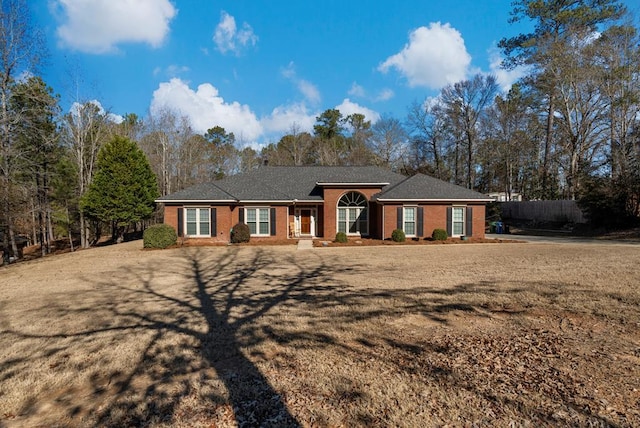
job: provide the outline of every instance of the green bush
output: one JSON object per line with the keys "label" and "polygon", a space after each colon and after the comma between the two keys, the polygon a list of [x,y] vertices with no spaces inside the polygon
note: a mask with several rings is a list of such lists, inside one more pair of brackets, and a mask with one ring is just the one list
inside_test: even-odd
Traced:
{"label": "green bush", "polygon": [[159,248],[163,249],[176,244],[177,242],[177,235],[174,228],[165,224],[156,224],[146,229],[143,234],[143,244],[144,248]]}
{"label": "green bush", "polygon": [[346,233],[342,232],[337,232],[335,238],[335,242],[342,243],[347,243],[348,241],[348,239]]}
{"label": "green bush", "polygon": [[401,229],[396,229],[392,231],[391,238],[394,242],[405,242],[406,238],[406,236],[403,230]]}
{"label": "green bush", "polygon": [[250,229],[248,225],[243,223],[238,223],[234,225],[231,231],[231,243],[245,243],[249,242],[250,238]]}
{"label": "green bush", "polygon": [[448,239],[448,236],[446,230],[442,229],[434,229],[432,233],[432,239],[435,240],[443,241]]}

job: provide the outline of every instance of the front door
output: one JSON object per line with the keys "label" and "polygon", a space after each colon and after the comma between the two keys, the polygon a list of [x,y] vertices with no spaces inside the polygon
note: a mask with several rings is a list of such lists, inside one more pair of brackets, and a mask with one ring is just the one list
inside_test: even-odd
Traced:
{"label": "front door", "polygon": [[310,235],[311,233],[311,209],[301,209],[300,212],[300,233],[303,235]]}

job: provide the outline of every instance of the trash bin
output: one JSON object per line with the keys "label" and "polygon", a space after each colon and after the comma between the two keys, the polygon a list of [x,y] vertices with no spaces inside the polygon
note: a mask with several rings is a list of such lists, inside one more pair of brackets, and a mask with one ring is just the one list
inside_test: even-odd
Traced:
{"label": "trash bin", "polygon": [[501,221],[497,221],[495,225],[497,235],[498,234],[502,234],[503,232],[503,223]]}
{"label": "trash bin", "polygon": [[496,233],[496,222],[494,221],[489,223],[489,233],[493,234]]}

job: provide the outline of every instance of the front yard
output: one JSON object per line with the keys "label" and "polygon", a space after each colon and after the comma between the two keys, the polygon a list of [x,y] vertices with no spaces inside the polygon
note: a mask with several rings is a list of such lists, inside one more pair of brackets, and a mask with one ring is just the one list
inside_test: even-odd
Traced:
{"label": "front yard", "polygon": [[326,248],[297,252],[295,246],[185,247],[162,251],[142,251],[140,241],[32,261],[0,270],[0,426],[256,426],[554,426],[559,425],[640,426],[640,246],[521,244],[426,245]]}

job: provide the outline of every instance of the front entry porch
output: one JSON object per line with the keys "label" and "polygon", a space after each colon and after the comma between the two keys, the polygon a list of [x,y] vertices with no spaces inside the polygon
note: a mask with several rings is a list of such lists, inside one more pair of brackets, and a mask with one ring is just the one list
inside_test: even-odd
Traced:
{"label": "front entry porch", "polygon": [[295,237],[313,237],[317,236],[316,220],[317,212],[317,207],[296,207],[294,212],[293,233]]}

